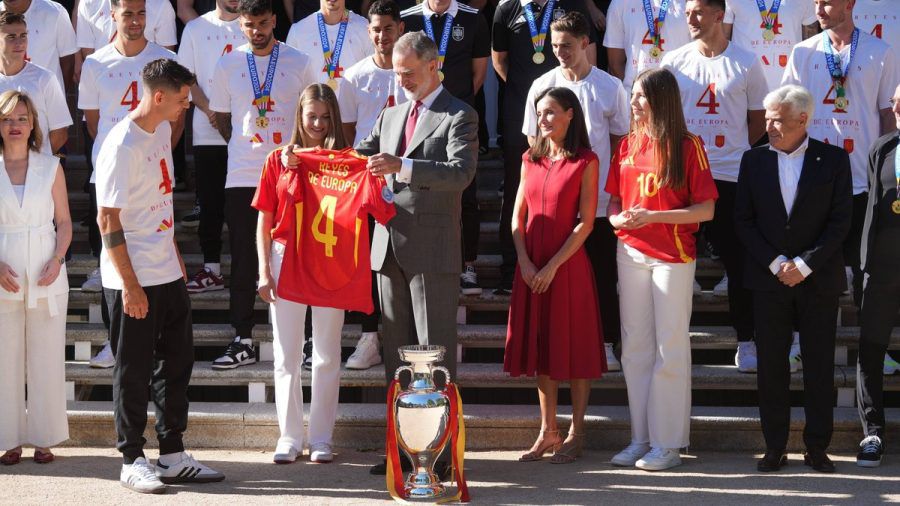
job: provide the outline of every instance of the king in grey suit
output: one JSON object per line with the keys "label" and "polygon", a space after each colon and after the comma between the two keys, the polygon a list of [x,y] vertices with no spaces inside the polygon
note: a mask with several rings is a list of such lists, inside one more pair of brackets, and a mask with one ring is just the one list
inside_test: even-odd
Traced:
{"label": "king in grey suit", "polygon": [[[409,344],[437,344],[447,347],[445,363],[455,378],[457,332],[456,320],[459,292],[458,274],[462,265],[460,237],[461,194],[474,177],[477,163],[478,115],[470,106],[455,98],[441,86],[437,70],[437,47],[423,32],[412,32],[400,38],[393,49],[393,67],[409,100],[404,104],[384,110],[370,135],[356,147],[357,151],[370,156],[368,165],[373,174],[384,175],[395,194],[396,215],[387,226],[377,224],[372,238],[371,267],[377,271],[382,309],[384,359],[386,375],[389,381],[400,364],[397,347]],[[419,103],[417,120],[410,139],[406,139],[407,124],[414,105]]]}

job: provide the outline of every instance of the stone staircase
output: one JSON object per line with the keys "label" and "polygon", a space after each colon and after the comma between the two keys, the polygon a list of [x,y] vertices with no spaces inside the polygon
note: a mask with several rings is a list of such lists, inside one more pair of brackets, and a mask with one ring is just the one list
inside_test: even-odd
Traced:
{"label": "stone staircase", "polygon": [[[498,160],[480,162],[478,176],[478,195],[482,216],[480,253],[476,266],[485,294],[460,298],[457,335],[461,353],[457,379],[464,396],[469,448],[525,448],[531,444],[539,427],[537,400],[533,378],[510,378],[501,370],[509,299],[489,294],[499,277],[500,258],[497,237],[500,203],[497,188],[503,176]],[[192,447],[238,447],[271,449],[278,434],[272,388],[272,333],[265,304],[257,298],[253,339],[260,348],[261,362],[229,371],[212,371],[210,363],[235,335],[227,322],[228,288],[222,291],[191,295],[194,318],[195,363],[191,384],[191,421],[186,437]],[[738,373],[732,363],[737,339],[728,323],[727,298],[714,295],[711,289],[724,273],[719,263],[704,257],[698,260],[697,278],[706,290],[695,296],[691,330],[693,406],[691,448],[752,451],[763,449],[756,405],[756,375]],[[90,369],[87,362],[108,337],[100,319],[99,294],[82,292],[78,287],[97,264],[89,252],[86,227],[80,224],[88,209],[87,195],[81,191],[87,172],[82,158],[69,156],[67,176],[74,228],[73,257],[67,266],[71,288],[66,339],[67,349],[66,378],[68,390],[71,445],[114,445],[115,438],[112,419],[111,370]],[[380,448],[384,439],[385,390],[383,365],[363,371],[342,370],[341,402],[334,440],[341,447]],[[859,336],[855,308],[848,296],[841,299],[835,370],[835,451],[852,452],[862,433],[854,404],[856,350]],[[593,448],[616,449],[628,442],[629,434],[625,382],[621,373],[609,373],[593,383],[586,444]],[[194,192],[175,193],[176,236],[190,273],[203,265],[195,230],[182,228],[178,220],[193,208]],[[900,376],[885,378],[890,431],[900,429]],[[360,333],[359,323],[349,316],[342,337],[344,358],[350,354]],[[802,408],[794,407],[791,446],[801,448]],[[802,374],[792,376],[793,406],[802,406]],[[226,229],[222,265],[227,284],[230,262]],[[900,349],[900,329],[895,329],[890,347]],[[304,371],[305,399],[309,400],[309,375]],[[567,403],[568,393],[561,391],[561,404]],[[561,410],[562,419],[570,412]]]}

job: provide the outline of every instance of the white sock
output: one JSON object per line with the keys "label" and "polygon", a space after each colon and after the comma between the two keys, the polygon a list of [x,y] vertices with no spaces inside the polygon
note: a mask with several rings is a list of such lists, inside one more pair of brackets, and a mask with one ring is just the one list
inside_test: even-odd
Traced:
{"label": "white sock", "polygon": [[217,275],[217,276],[221,276],[221,264],[219,263],[204,263],[204,268]]}
{"label": "white sock", "polygon": [[157,461],[162,464],[166,466],[170,466],[177,463],[181,461],[182,456],[182,452],[173,453],[164,455],[160,455]]}
{"label": "white sock", "polygon": [[376,332],[363,332],[361,336],[361,340],[364,338],[368,337],[372,337],[376,339],[377,341],[378,333]]}

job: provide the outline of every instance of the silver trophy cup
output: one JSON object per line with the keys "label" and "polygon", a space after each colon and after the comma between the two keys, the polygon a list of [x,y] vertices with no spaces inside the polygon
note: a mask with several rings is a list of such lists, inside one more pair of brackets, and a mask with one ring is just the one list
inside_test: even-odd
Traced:
{"label": "silver trophy cup", "polygon": [[410,364],[398,368],[395,374],[396,380],[404,370],[411,373],[411,383],[396,398],[393,406],[399,446],[411,461],[414,468],[405,481],[405,489],[410,500],[433,500],[441,497],[447,492],[433,470],[435,461],[450,439],[449,423],[450,401],[445,391],[435,389],[433,378],[434,371],[442,371],[448,384],[451,380],[449,372],[445,367],[433,365],[443,359],[446,351],[443,346],[429,345],[414,345],[399,347],[400,359]]}

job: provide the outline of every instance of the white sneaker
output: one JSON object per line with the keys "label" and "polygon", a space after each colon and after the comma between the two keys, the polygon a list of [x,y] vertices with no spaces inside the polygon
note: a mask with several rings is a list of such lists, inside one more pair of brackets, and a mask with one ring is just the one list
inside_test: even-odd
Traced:
{"label": "white sneaker", "polygon": [[612,343],[605,343],[605,350],[608,369],[609,372],[621,371],[622,369],[621,364],[614,354],[614,348]]}
{"label": "white sneaker", "polygon": [[333,461],[333,454],[331,445],[327,443],[316,443],[310,445],[310,461],[318,463],[329,463]]}
{"label": "white sneaker", "polygon": [[900,363],[894,360],[890,355],[886,353],[884,358],[883,367],[883,375],[892,375],[900,371]]}
{"label": "white sneaker", "polygon": [[165,493],[167,487],[159,479],[148,462],[144,457],[140,457],[130,465],[123,464],[120,475],[120,484],[125,487],[140,493],[151,494],[156,494]]}
{"label": "white sneaker", "polygon": [[790,350],[789,358],[790,372],[795,373],[803,369],[802,363],[802,359],[799,344],[792,344]]}
{"label": "white sneaker", "polygon": [[648,471],[658,471],[667,469],[681,465],[682,463],[678,449],[653,448],[634,464],[637,468]]}
{"label": "white sneaker", "polygon": [[728,279],[727,274],[715,285],[713,290],[713,294],[717,296],[728,296]]}
{"label": "white sneaker", "polygon": [[747,342],[740,342],[739,341],[735,358],[735,364],[737,367],[739,372],[748,373],[753,373],[757,372],[757,352],[755,344],[752,340]]}
{"label": "white sneaker", "polygon": [[[218,482],[225,479],[224,474],[214,470],[205,465],[200,463],[187,452],[180,452],[180,454],[175,454],[163,456],[158,459],[156,464],[155,473],[159,480],[166,484],[179,483],[201,483]],[[161,460],[168,457],[175,458],[180,457],[180,460],[169,465],[164,465]]]}
{"label": "white sneaker", "polygon": [[111,350],[111,346],[109,341],[107,341],[102,349],[91,359],[89,364],[91,368],[98,368],[105,369],[114,367],[115,363],[115,358]]}
{"label": "white sneaker", "polygon": [[292,446],[288,444],[278,444],[273,455],[273,462],[277,464],[284,464],[293,463],[298,457],[300,452]]}
{"label": "white sneaker", "polygon": [[103,287],[101,278],[100,269],[98,268],[93,270],[81,287],[81,290],[85,292],[101,292]]}
{"label": "white sneaker", "polygon": [[636,443],[632,442],[623,450],[611,458],[610,462],[615,466],[628,467],[634,466],[637,461],[650,451],[650,445],[646,443]]}
{"label": "white sneaker", "polygon": [[358,342],[355,350],[351,356],[347,359],[346,368],[360,370],[367,369],[382,362],[382,359],[378,350],[379,342],[378,343],[377,333],[364,333]]}
{"label": "white sneaker", "polygon": [[698,294],[702,293],[702,288],[698,281],[695,279],[693,282],[693,294],[697,295]]}

